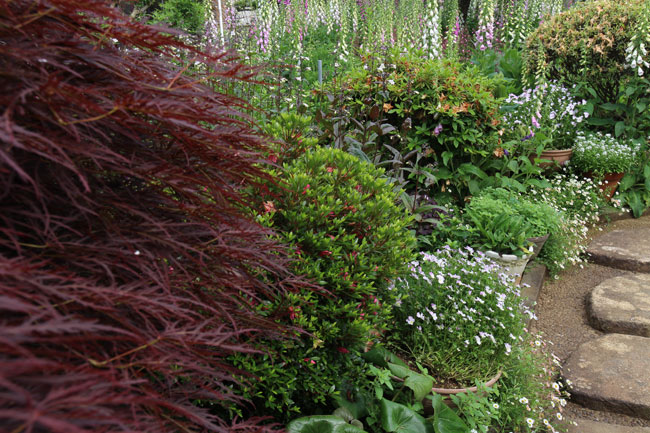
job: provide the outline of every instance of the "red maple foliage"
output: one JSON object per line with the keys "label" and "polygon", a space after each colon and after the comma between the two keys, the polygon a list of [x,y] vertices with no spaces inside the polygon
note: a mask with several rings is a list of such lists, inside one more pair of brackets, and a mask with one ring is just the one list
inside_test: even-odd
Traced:
{"label": "red maple foliage", "polygon": [[104,0],[0,0],[0,427],[7,432],[123,432],[266,431],[260,419],[226,420],[192,403],[198,399],[247,404],[231,392],[234,370],[224,359],[235,352],[252,352],[256,337],[279,338],[284,334],[275,325],[256,314],[250,304],[305,284],[288,272],[284,249],[268,240],[268,232],[246,218],[241,210],[246,204],[240,189],[268,179],[261,169],[263,140],[252,132],[249,120],[238,110],[246,103],[212,89],[220,83],[250,79],[254,74],[231,56],[201,52],[176,40],[172,32],[134,22]]}

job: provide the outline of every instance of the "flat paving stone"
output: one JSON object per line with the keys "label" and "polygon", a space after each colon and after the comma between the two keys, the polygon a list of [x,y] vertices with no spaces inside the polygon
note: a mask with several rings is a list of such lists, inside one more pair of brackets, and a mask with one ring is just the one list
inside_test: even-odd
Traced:
{"label": "flat paving stone", "polygon": [[582,344],[568,359],[562,370],[562,374],[567,382],[573,401],[591,409],[612,411],[626,414],[650,420],[650,338],[620,334],[608,334]]}
{"label": "flat paving stone", "polygon": [[576,421],[578,425],[576,426],[570,426],[568,433],[650,433],[650,428],[644,427],[638,427],[624,426],[581,419]]}
{"label": "flat paving stone", "polygon": [[633,271],[650,273],[650,228],[645,227],[638,229],[614,230],[598,237],[592,241],[587,251],[590,256],[590,261],[600,264],[621,269]]}
{"label": "flat paving stone", "polygon": [[594,327],[608,333],[618,333],[650,337],[650,274],[636,274],[632,275],[615,277],[607,280],[594,288],[587,299],[587,311],[590,323]]}

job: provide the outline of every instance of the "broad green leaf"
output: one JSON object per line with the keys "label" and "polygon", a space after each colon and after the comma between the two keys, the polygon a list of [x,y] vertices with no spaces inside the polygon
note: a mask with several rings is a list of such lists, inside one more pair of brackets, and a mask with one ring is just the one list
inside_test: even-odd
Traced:
{"label": "broad green leaf", "polygon": [[397,377],[401,379],[403,379],[409,376],[412,372],[412,370],[406,366],[396,364],[389,362],[388,363],[388,367],[392,374]]}
{"label": "broad green leaf", "polygon": [[347,423],[342,418],[332,415],[319,415],[317,416],[311,416],[299,418],[290,422],[287,428],[287,433],[334,433],[336,427]]}
{"label": "broad green leaf", "polygon": [[603,125],[611,125],[615,123],[616,122],[612,119],[606,118],[597,118],[591,117],[587,119],[587,123],[594,125],[602,126]]}
{"label": "broad green leaf", "polygon": [[449,151],[446,151],[442,153],[443,165],[447,166],[448,165],[448,161],[453,157],[453,153]]}
{"label": "broad green leaf", "polygon": [[400,365],[404,367],[407,367],[406,363],[394,354],[380,345],[375,345],[371,350],[360,355],[363,359],[376,365],[382,367],[387,368],[389,363]]}
{"label": "broad green leaf", "polygon": [[413,433],[428,433],[427,423],[420,415],[401,404],[390,401],[386,399],[382,399],[380,406],[381,418],[381,424],[383,429],[388,432]]}
{"label": "broad green leaf", "polygon": [[623,109],[626,107],[622,104],[610,103],[603,103],[605,104],[601,104],[600,107],[601,108],[608,111],[614,111],[618,109]]}
{"label": "broad green leaf", "polygon": [[435,394],[432,399],[432,403],[434,410],[434,417],[433,424],[435,433],[467,433],[469,429],[463,421],[454,411],[444,404],[440,395]]}
{"label": "broad green leaf", "polygon": [[647,104],[643,102],[637,102],[636,104],[636,108],[639,113],[643,112],[647,107]]}
{"label": "broad green leaf", "polygon": [[650,178],[650,163],[646,163],[648,164],[645,164],[643,173],[645,178]]}
{"label": "broad green leaf", "polygon": [[628,189],[633,186],[636,182],[636,179],[634,175],[630,174],[626,174],[621,180],[619,184],[619,189],[620,191],[624,191]]}
{"label": "broad green leaf", "polygon": [[465,163],[460,165],[458,171],[462,174],[472,174],[480,178],[481,179],[485,179],[487,176],[487,174],[474,165],[469,163]]}
{"label": "broad green leaf", "polygon": [[616,137],[620,137],[623,133],[625,129],[625,123],[622,121],[618,121],[615,125],[615,135]]}
{"label": "broad green leaf", "polygon": [[422,400],[424,397],[430,393],[433,386],[433,379],[429,376],[425,375],[415,372],[411,371],[405,381],[404,385],[412,390],[413,390],[415,400],[418,401]]}
{"label": "broad green leaf", "polygon": [[645,209],[645,205],[641,199],[640,195],[637,191],[633,191],[628,194],[628,198],[627,200],[628,204],[632,211],[634,217],[639,218],[642,214]]}
{"label": "broad green leaf", "polygon": [[361,433],[366,431],[355,425],[346,423],[345,424],[337,425],[334,429],[333,433]]}

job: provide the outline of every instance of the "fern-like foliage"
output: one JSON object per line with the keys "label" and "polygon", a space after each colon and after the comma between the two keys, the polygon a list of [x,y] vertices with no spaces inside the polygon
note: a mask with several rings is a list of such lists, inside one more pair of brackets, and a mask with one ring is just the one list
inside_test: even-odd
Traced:
{"label": "fern-like foliage", "polygon": [[[275,338],[283,334],[275,324],[258,316],[250,305],[304,285],[286,270],[287,258],[282,247],[269,241],[268,231],[248,219],[241,210],[246,204],[239,188],[270,179],[261,169],[263,142],[252,130],[249,120],[239,111],[246,103],[211,89],[228,82],[250,79],[254,74],[227,54],[202,53],[177,41],[169,31],[136,23],[104,0],[1,0],[0,5],[0,427],[7,432],[186,432],[265,431],[274,429],[261,419],[232,420],[196,406],[196,400],[213,400],[222,406],[247,404],[232,391],[236,372],[224,359],[231,354],[253,351],[256,337]],[[179,65],[201,65],[192,74]]]}

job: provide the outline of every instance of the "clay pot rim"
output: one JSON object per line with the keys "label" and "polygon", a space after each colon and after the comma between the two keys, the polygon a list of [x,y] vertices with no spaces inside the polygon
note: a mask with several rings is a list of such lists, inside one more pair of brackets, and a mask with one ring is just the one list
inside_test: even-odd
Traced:
{"label": "clay pot rim", "polygon": [[[478,386],[471,386],[473,387],[461,388],[440,388],[432,387],[431,391],[438,394],[447,395],[464,393],[469,392],[478,392]],[[496,375],[483,384],[487,387],[491,387],[498,381],[502,374],[502,370],[499,370]],[[405,380],[395,376],[391,376],[392,379],[402,382]]]}

